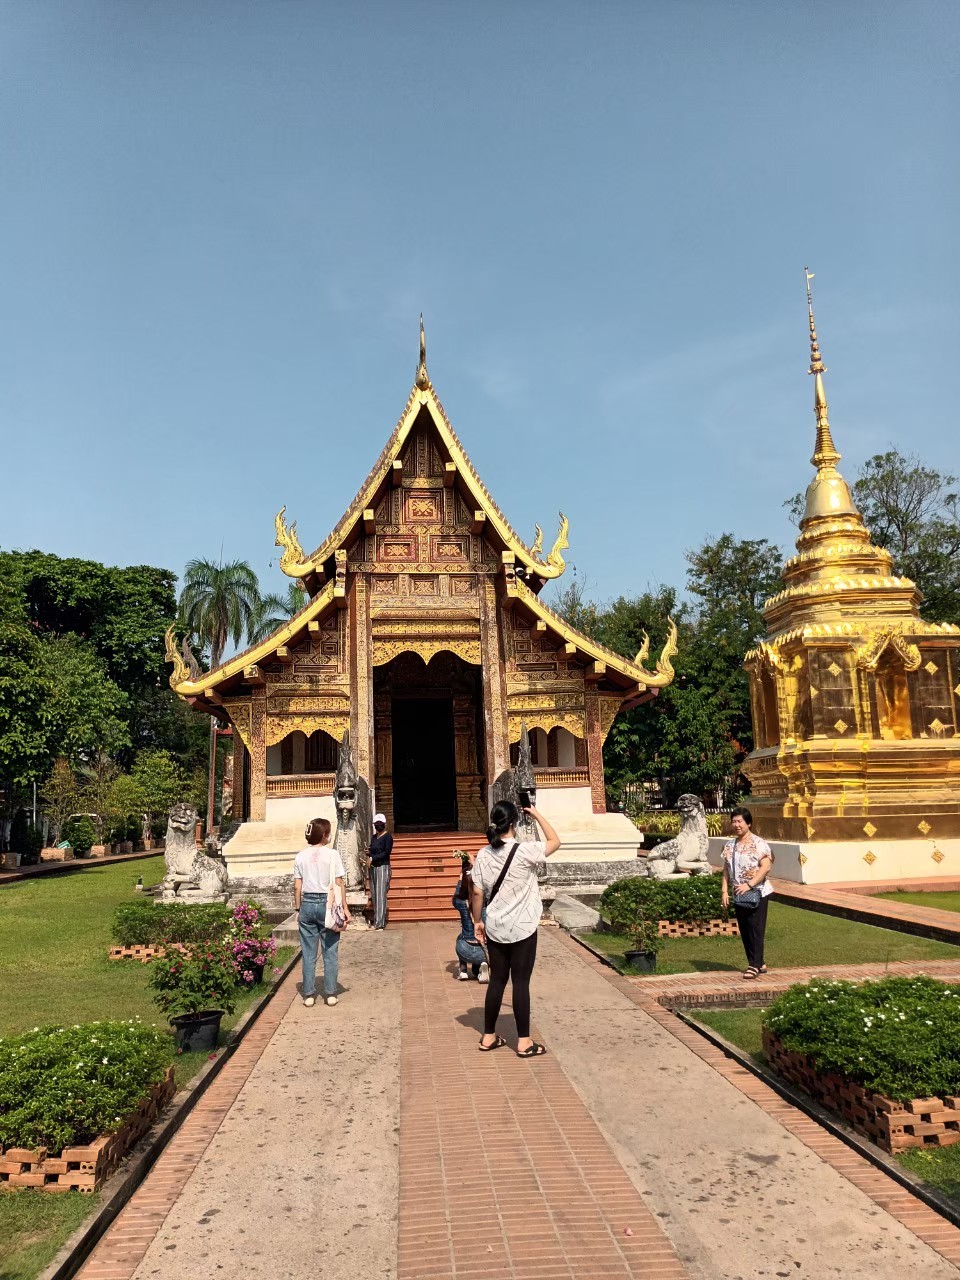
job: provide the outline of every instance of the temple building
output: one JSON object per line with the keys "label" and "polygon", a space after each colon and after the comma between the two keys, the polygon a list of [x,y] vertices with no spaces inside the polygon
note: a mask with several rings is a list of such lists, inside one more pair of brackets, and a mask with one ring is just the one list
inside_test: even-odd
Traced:
{"label": "temple building", "polygon": [[635,857],[639,835],[624,816],[606,812],[602,751],[617,712],[648,700],[673,678],[674,630],[653,670],[646,668],[646,647],[631,662],[573,629],[540,599],[543,587],[563,573],[568,526],[562,515],[557,539],[546,553],[540,528],[529,546],[515,532],[480,479],[444,412],[428,374],[422,328],[420,358],[412,390],[393,433],[346,513],[316,550],[306,555],[284,508],[275,519],[281,569],[304,587],[304,607],[266,639],[205,674],[167,637],[173,689],[196,707],[233,726],[233,812],[244,824],[224,849],[233,874],[277,874],[287,869],[302,841],[303,818],[333,813],[331,795],[339,741],[348,729],[357,773],[370,786],[372,802],[396,832],[484,830],[493,782],[509,765],[525,724],[530,734],[541,808],[566,828],[568,857],[602,859]]}
{"label": "temple building", "polygon": [[776,875],[804,881],[886,880],[960,873],[960,627],[920,618],[921,594],[913,582],[894,573],[890,552],[874,545],[837,465],[841,458],[832,438],[808,272],[807,291],[816,430],[815,474],[807,490],[796,554],[784,566],[785,588],[763,606],[769,635],[747,657],[756,748],[745,763],[757,829],[768,839],[786,842],[778,853]]}

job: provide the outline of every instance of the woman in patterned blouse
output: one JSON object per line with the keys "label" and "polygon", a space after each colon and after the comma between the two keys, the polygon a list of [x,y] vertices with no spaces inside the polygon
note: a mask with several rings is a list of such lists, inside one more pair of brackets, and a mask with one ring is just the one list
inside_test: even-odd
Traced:
{"label": "woman in patterned blouse", "polygon": [[[742,977],[752,981],[767,970],[764,961],[764,942],[769,898],[773,891],[768,878],[773,862],[773,856],[768,843],[752,831],[752,815],[748,809],[739,806],[732,811],[731,820],[732,838],[725,844],[722,897],[724,908],[730,904],[730,886],[733,885],[733,905],[746,955],[748,966]],[[736,899],[751,889],[760,889],[760,901],[758,906],[740,905]]]}

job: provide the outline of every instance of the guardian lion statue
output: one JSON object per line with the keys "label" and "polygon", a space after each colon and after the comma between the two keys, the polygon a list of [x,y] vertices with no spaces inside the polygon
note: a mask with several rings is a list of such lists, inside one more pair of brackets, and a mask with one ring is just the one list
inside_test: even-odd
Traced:
{"label": "guardian lion statue", "polygon": [[229,877],[226,864],[215,843],[203,851],[197,850],[195,833],[198,816],[195,806],[180,802],[169,811],[165,851],[166,874],[161,884],[161,901],[222,902],[227,901]]}
{"label": "guardian lion statue", "polygon": [[640,872],[641,876],[661,880],[684,878],[688,875],[710,874],[712,869],[707,858],[709,845],[704,805],[696,795],[684,794],[679,797],[677,807],[681,817],[681,829],[679,835],[658,845],[650,851]]}

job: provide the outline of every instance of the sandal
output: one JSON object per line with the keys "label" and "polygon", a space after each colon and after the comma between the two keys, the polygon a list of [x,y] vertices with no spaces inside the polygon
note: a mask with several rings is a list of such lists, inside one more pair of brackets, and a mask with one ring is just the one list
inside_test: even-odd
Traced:
{"label": "sandal", "polygon": [[743,980],[755,980],[760,975],[760,971],[756,968],[750,965],[743,974]]}
{"label": "sandal", "polygon": [[516,1050],[516,1056],[523,1058],[530,1058],[542,1056],[547,1053],[545,1046],[534,1041],[530,1047],[523,1051]]}
{"label": "sandal", "polygon": [[505,1039],[498,1035],[492,1044],[488,1045],[484,1045],[482,1036],[478,1047],[480,1052],[490,1052],[498,1048],[507,1045]]}

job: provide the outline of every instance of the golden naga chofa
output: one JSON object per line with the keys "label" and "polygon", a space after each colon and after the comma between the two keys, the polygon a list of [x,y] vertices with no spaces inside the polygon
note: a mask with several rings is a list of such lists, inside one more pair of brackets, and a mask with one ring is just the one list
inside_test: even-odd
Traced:
{"label": "golden naga chofa", "polygon": [[296,578],[302,578],[310,572],[311,566],[304,564],[306,557],[297,535],[297,524],[294,520],[288,529],[284,520],[286,506],[285,504],[275,516],[276,546],[284,548],[280,561],[280,568],[287,575]]}
{"label": "golden naga chofa", "polygon": [[678,653],[677,638],[677,628],[673,618],[668,618],[668,635],[663,649],[656,663],[654,674],[648,671],[643,667],[649,656],[650,640],[647,632],[643,632],[643,643],[634,660],[635,667],[641,668],[643,681],[648,688],[663,688],[672,683],[675,675],[670,659]]}
{"label": "golden naga chofa", "polygon": [[[806,271],[807,297],[816,436],[812,462],[816,472],[807,489],[796,554],[784,566],[785,588],[763,606],[768,635],[745,659],[750,680],[755,746],[744,767],[752,785],[751,804],[763,835],[791,840],[876,841],[960,836],[960,734],[958,727],[960,628],[920,617],[921,594],[913,582],[895,572],[889,551],[873,544],[847,484],[837,467],[841,457],[832,437],[810,286],[813,275]],[[868,846],[864,858],[872,865],[878,857]]]}

